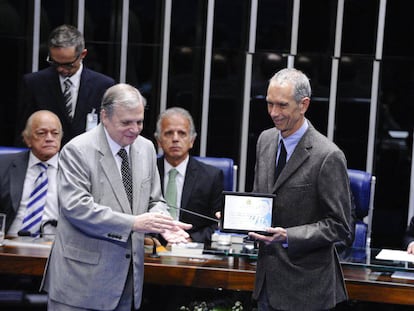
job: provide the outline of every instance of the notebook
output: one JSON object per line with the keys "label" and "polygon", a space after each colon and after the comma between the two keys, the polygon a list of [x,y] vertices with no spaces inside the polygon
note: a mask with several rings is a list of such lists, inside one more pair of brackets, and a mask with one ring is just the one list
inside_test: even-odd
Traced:
{"label": "notebook", "polygon": [[265,229],[272,226],[272,214],[273,202],[275,195],[271,194],[223,191],[224,200],[222,216],[221,217],[221,232],[240,233],[246,234],[249,232],[257,232],[263,234],[268,234]]}

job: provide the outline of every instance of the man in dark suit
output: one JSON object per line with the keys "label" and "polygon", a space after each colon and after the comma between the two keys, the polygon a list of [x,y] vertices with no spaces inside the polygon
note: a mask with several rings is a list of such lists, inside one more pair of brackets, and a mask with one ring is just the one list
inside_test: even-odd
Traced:
{"label": "man in dark suit", "polygon": [[[192,117],[188,111],[182,108],[174,107],[162,112],[158,118],[154,135],[159,147],[163,150],[163,155],[157,159],[158,170],[161,178],[161,187],[171,213],[175,219],[194,225],[187,231],[189,235],[188,241],[203,243],[211,241],[212,235],[217,227],[217,221],[211,220],[215,218],[215,213],[221,211],[223,184],[223,172],[219,169],[201,162],[190,156],[189,152],[192,148],[197,135]],[[144,290],[147,305],[143,305],[143,310],[157,310],[174,311],[196,299],[198,293],[193,289],[178,287],[161,287],[145,283]],[[175,183],[170,185],[175,188],[175,199],[172,203],[169,192],[170,171],[176,170]],[[159,234],[156,239],[152,238],[153,242],[147,239],[147,243],[160,243],[164,245],[168,243]]]}
{"label": "man in dark suit", "polygon": [[[345,156],[337,146],[317,131],[305,117],[305,113],[310,105],[311,89],[308,77],[296,69],[283,69],[275,74],[270,81],[266,98],[268,112],[276,127],[262,132],[257,143],[255,173],[253,192],[274,193],[276,196],[273,208],[273,226],[267,229],[269,235],[249,233],[250,237],[260,241],[255,286],[253,297],[258,300],[258,310],[325,310],[333,308],[339,303],[347,299],[347,294],[339,261],[334,245],[339,241],[349,242],[352,237],[350,226],[351,212],[351,195]],[[284,167],[279,165],[286,163]]]}
{"label": "man in dark suit", "polygon": [[[59,119],[53,112],[42,110],[32,114],[27,121],[26,126],[22,134],[25,143],[29,150],[17,153],[4,155],[0,156],[0,212],[7,214],[6,228],[7,235],[16,236],[23,226],[23,219],[25,219],[30,193],[33,189],[34,182],[39,173],[38,163],[41,162],[48,165],[47,172],[49,183],[47,190],[46,201],[46,205],[40,218],[40,225],[45,223],[50,220],[56,220],[58,217],[58,199],[56,182],[56,178],[58,166],[58,153],[60,149],[62,136],[62,127]],[[44,226],[45,233],[54,233],[54,226]],[[39,227],[28,230],[34,233]]]}
{"label": "man in dark suit", "polygon": [[[175,168],[178,172],[176,179],[177,198],[175,205],[183,210],[169,208],[176,214],[176,218],[184,222],[194,225],[189,231],[191,241],[196,242],[209,242],[213,233],[217,227],[217,221],[214,221],[216,212],[221,211],[223,184],[223,173],[221,170],[209,165],[204,164],[190,156],[189,152],[193,146],[197,134],[195,130],[194,123],[192,118],[188,111],[182,108],[174,107],[168,109],[161,113],[158,119],[156,128],[155,137],[164,154],[157,161],[158,168],[161,178],[161,184],[164,196],[169,204],[167,191],[169,176],[169,171]],[[188,210],[197,213],[198,215],[183,211]]]}
{"label": "man in dark suit", "polygon": [[[17,119],[17,136],[19,136],[23,126],[22,120],[26,120],[31,113],[38,110],[49,110],[55,113],[61,120],[64,133],[62,144],[66,144],[69,140],[98,124],[99,109],[102,97],[106,89],[116,83],[113,79],[100,73],[90,70],[83,65],[83,59],[88,55],[83,36],[75,27],[68,25],[62,25],[53,30],[49,36],[47,61],[51,66],[40,71],[24,75],[23,79]],[[16,144],[21,145],[20,137],[16,138]]]}

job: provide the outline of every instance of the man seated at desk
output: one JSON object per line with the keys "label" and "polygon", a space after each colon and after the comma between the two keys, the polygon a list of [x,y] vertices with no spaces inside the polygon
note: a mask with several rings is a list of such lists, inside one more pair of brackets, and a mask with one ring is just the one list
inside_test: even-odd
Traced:
{"label": "man seated at desk", "polygon": [[194,225],[188,232],[191,241],[204,243],[211,241],[211,237],[217,227],[217,221],[213,221],[216,212],[221,211],[223,184],[223,173],[220,169],[203,163],[190,156],[189,152],[193,145],[197,134],[195,128],[192,116],[183,108],[174,107],[166,110],[160,114],[157,122],[155,138],[165,154],[159,158],[157,163],[161,179],[161,183],[164,196],[170,208],[170,214],[182,221]]}
{"label": "man seated at desk", "polygon": [[58,166],[58,155],[63,134],[60,119],[53,113],[46,110],[41,110],[33,113],[28,119],[25,128],[22,133],[23,139],[29,151],[3,155],[0,156],[0,212],[6,213],[6,235],[16,237],[20,231],[27,235],[38,236],[42,229],[47,234],[54,234],[55,225],[48,225],[49,222],[57,219],[59,214],[57,200],[56,177]]}
{"label": "man seated at desk", "polygon": [[[190,156],[189,152],[193,145],[197,134],[192,117],[188,111],[177,106],[166,110],[159,115],[156,127],[155,137],[164,154],[158,158],[157,163],[161,179],[161,184],[164,196],[170,208],[170,214],[181,221],[194,225],[188,232],[190,242],[210,243],[212,235],[217,228],[217,221],[213,221],[215,217],[215,213],[221,211],[223,184],[223,173],[220,169],[203,163]],[[144,291],[146,299],[142,307],[142,311],[151,310],[157,310],[174,311],[185,305],[189,305],[198,298],[200,293],[196,289],[181,287],[161,287],[145,283]],[[157,236],[162,244],[167,244],[161,237]],[[158,240],[154,240],[158,245]]]}

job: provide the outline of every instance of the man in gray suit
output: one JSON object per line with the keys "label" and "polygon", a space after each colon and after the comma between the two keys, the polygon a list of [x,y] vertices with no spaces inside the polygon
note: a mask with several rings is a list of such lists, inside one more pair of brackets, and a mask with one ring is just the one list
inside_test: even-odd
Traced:
{"label": "man in gray suit", "polygon": [[[258,311],[271,310],[327,310],[347,299],[347,295],[342,273],[334,243],[340,241],[348,242],[352,237],[349,223],[351,215],[351,197],[345,156],[337,146],[317,131],[305,117],[305,113],[310,105],[311,89],[308,77],[296,69],[283,69],[275,74],[270,81],[266,97],[268,112],[276,127],[264,131],[260,136],[257,144],[255,174],[253,192],[272,193],[276,195],[273,210],[273,225],[267,230],[269,235],[249,233],[250,237],[260,241],[255,286],[253,298],[258,300]],[[279,177],[275,176],[276,168],[285,156],[286,164],[281,170]]]}
{"label": "man in gray suit", "polygon": [[[101,123],[95,128],[75,138],[62,149],[60,161],[60,170],[58,175],[60,216],[57,233],[43,278],[42,286],[49,294],[48,310],[124,310],[139,309],[141,302],[144,266],[144,232],[161,233],[165,239],[171,242],[184,242],[189,235],[185,232],[192,226],[173,220],[168,213],[166,204],[162,197],[159,176],[156,164],[156,155],[153,143],[139,135],[143,127],[145,102],[138,90],[128,84],[118,84],[105,91],[101,107]],[[123,148],[128,158],[121,159],[120,152]]]}

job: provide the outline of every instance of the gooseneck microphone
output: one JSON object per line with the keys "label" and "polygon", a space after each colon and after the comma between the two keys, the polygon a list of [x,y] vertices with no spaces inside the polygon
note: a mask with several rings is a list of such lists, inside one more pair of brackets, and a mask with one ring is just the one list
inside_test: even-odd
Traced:
{"label": "gooseneck microphone", "polygon": [[40,229],[40,237],[43,237],[45,235],[51,235],[49,234],[45,234],[44,231],[44,227],[47,225],[53,225],[51,226],[56,227],[58,222],[57,221],[56,219],[50,219],[46,221],[41,224]]}
{"label": "gooseneck microphone", "polygon": [[219,223],[220,221],[220,220],[210,217],[207,216],[190,210],[179,207],[171,206],[168,205],[169,208],[173,208],[180,211],[186,212],[199,217],[215,222]]}
{"label": "gooseneck microphone", "polygon": [[151,253],[150,257],[155,258],[159,258],[160,256],[157,252],[157,247],[155,239],[152,237],[151,236],[152,243],[153,241],[153,245],[152,254]]}
{"label": "gooseneck microphone", "polygon": [[36,236],[42,237],[48,235],[56,235],[53,233],[44,233],[44,227],[47,225],[51,225],[55,227],[57,226],[57,220],[55,219],[51,219],[42,223],[40,227],[40,233],[32,233],[31,231],[27,230],[21,230],[17,232],[18,236],[25,237],[38,237]]}

